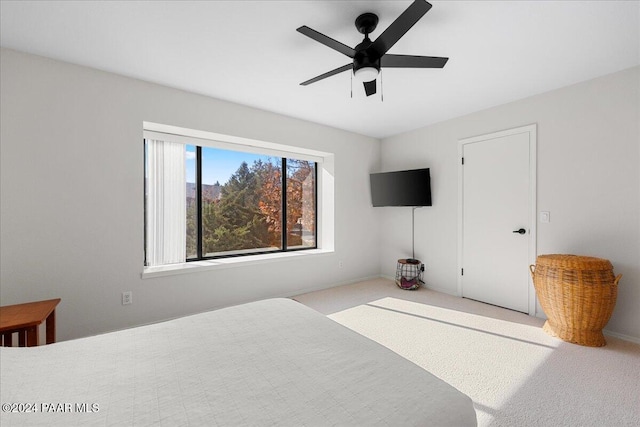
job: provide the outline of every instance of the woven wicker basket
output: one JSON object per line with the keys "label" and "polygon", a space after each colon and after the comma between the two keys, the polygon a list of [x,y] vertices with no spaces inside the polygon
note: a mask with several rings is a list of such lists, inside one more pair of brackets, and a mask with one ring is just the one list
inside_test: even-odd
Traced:
{"label": "woven wicker basket", "polygon": [[548,318],[543,327],[547,333],[566,341],[586,346],[600,347],[606,344],[602,330],[611,317],[616,302],[618,282],[622,276],[614,277],[612,265],[608,260],[599,258],[571,255],[554,254],[537,256],[536,266],[531,264],[530,268],[535,288],[541,305]]}

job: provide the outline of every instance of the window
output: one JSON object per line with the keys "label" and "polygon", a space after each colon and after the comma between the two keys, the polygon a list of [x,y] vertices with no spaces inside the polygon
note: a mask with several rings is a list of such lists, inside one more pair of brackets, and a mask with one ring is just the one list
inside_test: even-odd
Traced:
{"label": "window", "polygon": [[171,142],[158,139],[145,138],[145,236],[146,242],[145,265],[150,266],[215,258],[317,248],[317,165],[315,161],[286,156],[280,157],[267,150],[238,151],[224,148],[181,142]]}

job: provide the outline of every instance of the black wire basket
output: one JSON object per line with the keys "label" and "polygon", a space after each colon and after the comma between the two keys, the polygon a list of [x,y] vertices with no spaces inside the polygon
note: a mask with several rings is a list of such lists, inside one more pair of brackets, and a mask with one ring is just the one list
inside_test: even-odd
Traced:
{"label": "black wire basket", "polygon": [[419,288],[424,283],[423,279],[424,265],[420,260],[414,259],[399,259],[397,265],[395,280],[397,286],[404,290],[414,290]]}

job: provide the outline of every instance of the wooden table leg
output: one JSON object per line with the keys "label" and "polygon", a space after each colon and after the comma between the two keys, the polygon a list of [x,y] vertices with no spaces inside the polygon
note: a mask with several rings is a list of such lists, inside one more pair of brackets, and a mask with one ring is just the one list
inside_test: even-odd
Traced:
{"label": "wooden table leg", "polygon": [[31,326],[33,327],[29,327],[26,329],[27,341],[27,347],[38,346],[39,344],[39,334],[38,327],[36,326]]}
{"label": "wooden table leg", "polygon": [[60,300],[60,298],[55,299],[5,306],[0,307],[0,316],[2,319],[0,326],[0,344],[9,345],[15,344],[10,334],[14,333],[18,333],[18,345],[22,347],[35,346],[39,345],[40,339],[40,330],[39,326],[45,321],[46,345],[55,342],[56,338],[56,330],[55,309]]}
{"label": "wooden table leg", "polygon": [[55,343],[56,339],[56,333],[55,308],[49,315],[46,320],[46,344]]}

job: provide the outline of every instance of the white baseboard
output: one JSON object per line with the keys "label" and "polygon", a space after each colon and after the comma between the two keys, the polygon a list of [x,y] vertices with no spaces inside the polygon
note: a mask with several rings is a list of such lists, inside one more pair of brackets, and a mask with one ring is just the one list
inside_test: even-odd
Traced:
{"label": "white baseboard", "polygon": [[[457,294],[457,291],[453,291],[449,289],[443,288],[438,287],[427,284],[426,284],[422,286],[430,290],[442,293],[453,296],[459,297],[460,295]],[[380,274],[382,275],[378,276],[381,278],[389,279],[387,280],[395,281],[395,277]]]}
{"label": "white baseboard", "polygon": [[603,330],[603,334],[607,336],[609,336],[632,342],[638,344],[640,344],[640,338],[614,332],[606,330]]}
{"label": "white baseboard", "polygon": [[341,286],[353,284],[382,277],[378,275],[373,276],[369,276],[353,279],[348,280],[340,282],[303,288],[280,294],[274,297],[288,298],[299,295],[312,292],[319,291]]}
{"label": "white baseboard", "polygon": [[[640,344],[640,338],[635,337],[611,331],[605,329],[603,332],[604,335],[613,337],[639,344]],[[542,313],[538,313],[537,312],[536,317],[541,319],[543,320],[547,320],[546,314]]]}
{"label": "white baseboard", "polygon": [[427,289],[442,293],[453,296],[457,297],[461,297],[458,295],[457,290],[451,291],[453,290],[438,287],[430,285],[424,285]]}

